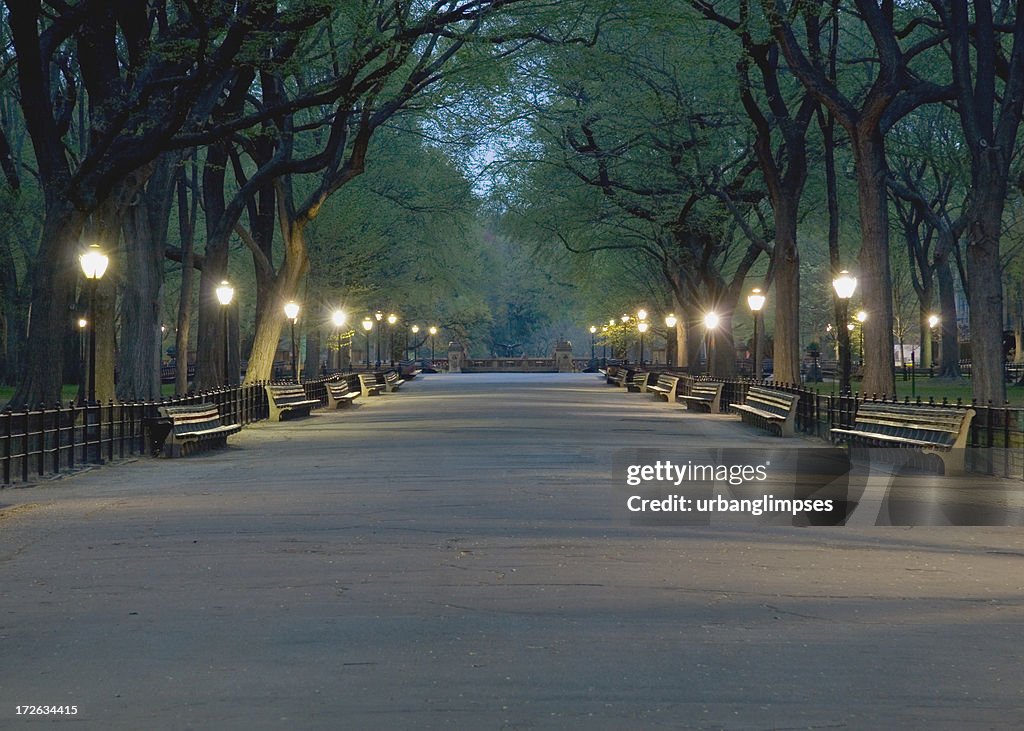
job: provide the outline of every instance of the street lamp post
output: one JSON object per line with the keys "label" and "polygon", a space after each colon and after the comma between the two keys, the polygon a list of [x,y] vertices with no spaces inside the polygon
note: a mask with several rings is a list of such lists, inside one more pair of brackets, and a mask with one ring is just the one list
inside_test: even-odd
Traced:
{"label": "street lamp post", "polygon": [[88,320],[84,318],[79,318],[77,322],[79,328],[78,367],[78,380],[79,390],[78,399],[79,405],[84,400],[86,392],[85,375],[85,330],[88,325]]}
{"label": "street lamp post", "polygon": [[[640,308],[636,313],[638,331],[640,334],[640,350],[639,365],[642,369],[644,364],[643,351],[643,335],[649,328],[649,324],[646,322],[648,313],[645,308]],[[639,327],[642,323],[644,327]]]}
{"label": "street lamp post", "polygon": [[370,333],[374,325],[374,320],[368,316],[363,319],[362,324],[366,337],[366,370],[370,371]]}
{"label": "street lamp post", "polygon": [[596,337],[597,327],[593,325],[589,329],[591,336],[591,352],[590,367],[592,371],[595,368],[596,364]]}
{"label": "street lamp post", "polygon": [[912,343],[911,362],[911,374],[912,396],[916,397],[916,345]]}
{"label": "street lamp post", "polygon": [[[857,286],[857,279],[846,270],[842,270],[833,281],[833,287],[841,306],[837,323],[846,322],[848,317],[847,310],[849,300],[853,295]],[[837,330],[840,363],[841,367],[840,395],[848,392],[850,388],[851,366],[851,359],[849,335],[850,327],[845,331],[839,326]]]}
{"label": "street lamp post", "polygon": [[379,310],[373,315],[376,321],[378,326],[376,340],[376,368],[380,369],[381,361],[381,332],[382,328],[381,324],[384,317],[383,312]]}
{"label": "street lamp post", "polygon": [[602,367],[607,367],[607,338],[608,326],[604,325],[602,328],[603,337],[602,350]]}
{"label": "street lamp post", "polygon": [[388,360],[392,369],[394,366],[394,326],[398,319],[396,314],[392,313],[387,316],[389,339],[389,356]]}
{"label": "street lamp post", "polygon": [[[678,321],[674,313],[671,313],[665,316],[665,324],[667,329],[666,334],[666,364],[670,366],[678,365],[676,354],[676,347],[675,328]],[[671,351],[673,357],[670,359],[668,356]]]}
{"label": "street lamp post", "polygon": [[299,377],[297,369],[297,350],[295,332],[295,325],[300,309],[299,305],[293,301],[289,301],[284,307],[285,313],[291,324],[291,358],[292,376],[295,383],[299,383]]}
{"label": "street lamp post", "polygon": [[629,344],[625,326],[629,322],[630,318],[629,314],[624,314],[619,318],[623,326],[623,348],[624,364],[628,366],[629,358]]}
{"label": "street lamp post", "polygon": [[[846,328],[846,336],[848,347],[852,350],[852,345],[850,345],[850,339],[856,327],[853,322],[848,322]],[[841,385],[840,395],[843,395],[844,391],[848,393],[850,389],[849,380],[849,373],[848,371],[845,390]],[[852,351],[850,355],[850,362],[845,366],[852,369]]]}
{"label": "street lamp post", "polygon": [[860,367],[863,368],[865,359],[864,346],[864,324],[868,318],[868,312],[861,310],[856,313],[856,318],[860,325]]}
{"label": "street lamp post", "polygon": [[336,329],[337,347],[337,369],[340,374],[342,368],[342,329],[347,320],[347,315],[342,309],[337,309],[332,314],[332,323]]}
{"label": "street lamp post", "polygon": [[939,360],[936,356],[937,350],[941,357],[941,351],[937,349],[938,340],[936,336],[936,329],[940,322],[939,316],[933,314],[929,316],[927,321],[930,329],[931,345],[931,356],[929,364],[929,376],[933,376],[933,370],[935,363]]}
{"label": "street lamp post", "polygon": [[435,355],[434,340],[436,333],[437,335],[438,328],[435,326],[430,326],[428,330],[430,335],[431,345],[431,368],[433,368],[433,363]]}
{"label": "street lamp post", "polygon": [[414,361],[418,361],[418,346],[419,344],[417,338],[420,328],[417,324],[415,324],[410,328],[413,336]]}
{"label": "street lamp post", "polygon": [[704,319],[704,323],[706,330],[706,340],[705,349],[706,367],[705,371],[706,375],[711,375],[712,349],[712,342],[713,332],[718,326],[720,322],[720,318],[718,314],[712,311],[705,314]]}
{"label": "street lamp post", "polygon": [[103,276],[109,263],[109,259],[96,244],[92,244],[79,258],[81,269],[89,284],[89,315],[88,319],[89,335],[89,354],[87,399],[90,403],[96,401],[96,325],[97,321],[96,312],[96,293],[99,281]]}
{"label": "street lamp post", "polygon": [[763,375],[758,338],[758,322],[760,317],[760,313],[765,303],[766,299],[760,288],[754,288],[747,299],[748,305],[753,314],[753,376],[755,380],[761,381]]}
{"label": "street lamp post", "polygon": [[[830,322],[826,327],[826,332],[832,343],[832,350],[838,361],[838,343],[839,345],[838,329],[834,327]],[[835,389],[835,373],[833,370],[833,376],[831,380],[832,390],[832,394],[834,397]]]}
{"label": "street lamp post", "polygon": [[229,307],[233,299],[234,289],[227,280],[223,280],[215,290],[218,301],[222,305],[224,334],[224,381],[226,387],[231,384],[230,372],[229,343]]}

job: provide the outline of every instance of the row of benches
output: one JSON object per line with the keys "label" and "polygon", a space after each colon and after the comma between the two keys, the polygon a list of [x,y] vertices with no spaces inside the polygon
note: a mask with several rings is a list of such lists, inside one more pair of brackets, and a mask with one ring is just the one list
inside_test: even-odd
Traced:
{"label": "row of benches", "polygon": [[[911,448],[940,458],[946,475],[962,474],[964,470],[964,452],[975,410],[942,406],[863,402],[858,407],[851,428],[831,428],[831,436],[835,441],[856,446]],[[620,367],[614,373],[606,374],[607,383],[626,386],[631,391],[648,392],[671,403],[679,401],[712,413],[720,412],[723,383],[712,381],[696,381],[691,383],[688,393],[681,393],[682,378],[669,374],[659,374],[652,383],[653,374],[629,371]],[[781,436],[795,436],[796,416],[800,395],[758,386],[749,386],[744,402],[730,404],[728,409],[743,421]]]}
{"label": "row of benches", "polygon": [[[195,405],[164,406],[159,409],[162,422],[167,431],[163,441],[154,445],[154,452],[168,456],[181,456],[205,449],[225,447],[227,437],[241,430],[241,424],[223,422],[216,404],[203,403]],[[406,381],[396,372],[358,373],[358,388],[347,378],[325,383],[327,406],[333,410],[350,404],[359,396],[367,397],[397,391]],[[281,421],[287,418],[309,416],[312,409],[321,405],[320,399],[309,399],[302,384],[269,384],[265,386],[268,405],[268,416],[271,421]],[[419,371],[406,374],[407,378],[415,377]]]}

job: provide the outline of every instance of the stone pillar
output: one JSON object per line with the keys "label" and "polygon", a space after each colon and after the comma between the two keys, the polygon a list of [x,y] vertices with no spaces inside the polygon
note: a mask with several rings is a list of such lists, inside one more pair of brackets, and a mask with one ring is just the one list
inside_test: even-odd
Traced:
{"label": "stone pillar", "polygon": [[556,369],[559,373],[568,372],[573,372],[573,355],[571,343],[564,341],[556,343],[554,349],[554,357]]}
{"label": "stone pillar", "polygon": [[466,352],[464,346],[460,343],[456,341],[451,341],[448,347],[448,373],[461,373],[466,363]]}

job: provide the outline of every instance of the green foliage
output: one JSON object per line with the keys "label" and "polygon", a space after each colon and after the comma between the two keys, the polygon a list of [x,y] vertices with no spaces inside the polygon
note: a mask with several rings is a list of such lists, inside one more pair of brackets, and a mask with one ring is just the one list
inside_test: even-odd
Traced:
{"label": "green foliage", "polygon": [[490,323],[490,315],[480,286],[483,275],[484,246],[476,216],[477,203],[468,181],[442,151],[427,145],[412,130],[386,129],[375,138],[366,172],[330,199],[308,229],[311,264],[308,279],[308,289],[330,309],[341,305],[355,320],[378,309],[396,312],[407,325],[444,327],[457,337],[480,340]]}

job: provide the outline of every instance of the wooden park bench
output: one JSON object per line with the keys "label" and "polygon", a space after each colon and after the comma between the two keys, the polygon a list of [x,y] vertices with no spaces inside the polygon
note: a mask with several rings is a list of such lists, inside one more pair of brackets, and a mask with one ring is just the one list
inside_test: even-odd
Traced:
{"label": "wooden park bench", "polygon": [[627,368],[619,367],[608,377],[608,384],[620,387],[626,387],[628,384],[632,374]]}
{"label": "wooden park bench", "polygon": [[359,373],[360,394],[364,397],[376,396],[385,391],[386,386],[382,374],[378,373]]}
{"label": "wooden park bench", "polygon": [[750,423],[763,429],[777,433],[781,436],[794,436],[796,411],[800,395],[758,387],[750,387],[743,404],[731,404],[730,409],[739,415],[745,423]]}
{"label": "wooden park bench", "polygon": [[360,395],[360,391],[352,390],[348,380],[343,380],[335,382],[329,382],[325,384],[329,408],[336,409],[341,406],[353,403],[354,399]]}
{"label": "wooden park bench", "polygon": [[389,371],[383,375],[386,392],[393,392],[398,390],[406,381],[399,376],[398,372],[394,371]]}
{"label": "wooden park bench", "polygon": [[622,366],[619,362],[608,362],[606,361],[603,368],[598,368],[598,373],[603,377],[604,377],[607,384],[612,385],[613,383],[613,379]]}
{"label": "wooden park bench", "polygon": [[173,457],[186,455],[209,448],[225,447],[227,436],[241,431],[241,425],[237,423],[227,424],[222,423],[217,405],[208,403],[193,405],[169,406],[159,407],[159,412],[164,419],[168,421],[169,430],[159,454]]}
{"label": "wooden park bench", "polygon": [[838,440],[869,446],[919,449],[922,453],[937,456],[942,462],[944,475],[962,475],[964,471],[964,456],[971,422],[976,412],[972,409],[926,405],[864,402],[858,405],[853,427],[849,429],[833,428],[830,433]]}
{"label": "wooden park bench", "polygon": [[270,421],[280,421],[287,415],[293,415],[308,416],[312,408],[320,405],[320,401],[316,399],[308,399],[301,384],[287,384],[277,385],[269,384],[265,387],[267,395]]}
{"label": "wooden park bench", "polygon": [[685,403],[688,410],[693,406],[699,407],[710,413],[718,413],[720,409],[721,397],[723,386],[723,382],[703,381],[697,381],[692,383],[689,394],[677,394],[676,399]]}
{"label": "wooden park bench", "polygon": [[668,374],[659,374],[656,383],[647,385],[647,391],[653,393],[656,399],[663,398],[669,403],[675,403],[680,380],[679,377]]}
{"label": "wooden park bench", "polygon": [[648,372],[636,371],[629,378],[627,386],[628,391],[633,392],[646,393],[650,374]]}
{"label": "wooden park bench", "polygon": [[411,360],[399,362],[399,372],[402,378],[406,380],[411,380],[423,372],[422,369],[416,367],[418,362]]}

